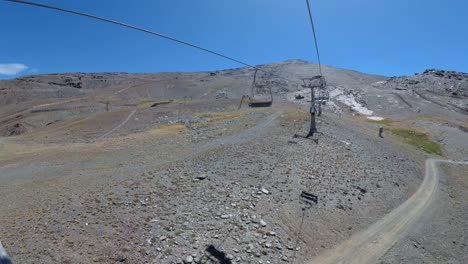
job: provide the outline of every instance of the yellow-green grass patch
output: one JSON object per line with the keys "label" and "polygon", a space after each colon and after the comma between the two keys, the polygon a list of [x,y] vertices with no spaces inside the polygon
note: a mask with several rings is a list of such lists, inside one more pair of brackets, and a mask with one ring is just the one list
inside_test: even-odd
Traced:
{"label": "yellow-green grass patch", "polygon": [[145,100],[141,100],[138,104],[139,106],[143,105],[150,104],[158,102],[159,101],[147,99]]}
{"label": "yellow-green grass patch", "polygon": [[392,133],[405,139],[407,143],[416,147],[428,153],[437,155],[441,156],[443,155],[442,148],[440,144],[431,140],[429,136],[425,133],[409,129],[389,129]]}
{"label": "yellow-green grass patch", "polygon": [[395,121],[389,118],[385,118],[382,120],[373,120],[365,118],[367,119],[367,122],[379,124],[384,125],[388,125],[388,126],[392,125]]}

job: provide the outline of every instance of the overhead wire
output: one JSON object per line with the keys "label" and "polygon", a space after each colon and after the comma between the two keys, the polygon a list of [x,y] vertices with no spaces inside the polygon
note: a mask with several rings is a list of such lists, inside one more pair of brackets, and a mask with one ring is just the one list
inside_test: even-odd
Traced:
{"label": "overhead wire", "polygon": [[202,47],[182,40],[146,29],[128,24],[106,18],[94,15],[62,8],[49,5],[42,4],[28,1],[16,0],[6,0],[4,1],[23,4],[45,8],[73,14],[90,18],[114,24],[132,29],[150,34],[176,42],[197,49],[204,51],[223,58],[243,65],[249,67],[255,67],[244,62],[228,56],[222,54],[212,50],[207,49]]}
{"label": "overhead wire", "polygon": [[[325,96],[328,92],[326,89],[326,84],[325,79],[323,75],[320,57],[320,55],[317,38],[315,27],[313,20],[313,17],[310,2],[309,0],[306,0],[307,8],[313,35],[315,45],[315,49],[317,57],[319,69],[320,79],[320,85],[319,89],[318,96],[321,101],[318,102],[318,116],[320,116],[322,111],[321,112],[321,107],[322,101]],[[311,109],[315,109],[316,104],[312,99],[311,102]],[[313,88],[311,88],[311,97],[314,97],[315,93]],[[311,122],[315,123],[316,122],[311,120]],[[309,135],[312,133],[310,132],[309,131]],[[311,130],[312,132],[312,127],[311,125]],[[315,117],[311,117],[311,119],[313,118]]]}
{"label": "overhead wire", "polygon": [[320,76],[324,76],[322,74],[322,70],[320,56],[318,45],[315,28],[313,20],[313,17],[309,0],[306,0],[308,12],[309,14],[310,22],[312,29],[315,44],[315,48],[318,62],[319,68]]}
{"label": "overhead wire", "polygon": [[187,46],[197,49],[228,60],[242,65],[247,67],[251,67],[259,71],[270,74],[270,75],[286,81],[291,81],[299,85],[299,83],[271,72],[271,71],[264,70],[243,61],[206,48],[202,47],[201,46],[166,35],[147,29],[125,23],[110,19],[86,13],[63,8],[44,4],[29,1],[17,0],[4,0],[4,1],[34,6],[58,11],[72,14],[89,18],[106,22],[121,26],[156,36]]}
{"label": "overhead wire", "polygon": [[[316,53],[318,62],[321,81],[323,80],[322,68],[321,66],[320,55],[317,40],[315,28],[313,20],[313,17],[309,0],[306,0],[307,6],[308,11],[314,39]],[[304,219],[306,215],[307,208],[303,208],[303,213],[301,219],[299,230],[297,234],[296,243],[294,250],[295,250],[294,253],[292,263],[294,264],[296,260],[297,247],[298,247],[299,242],[303,229]],[[315,164],[315,157],[317,152],[317,148],[314,148],[314,150],[313,155],[311,160],[311,164]],[[306,185],[307,190],[310,190],[312,178],[310,176],[309,179]],[[310,95],[313,96],[313,94]]]}

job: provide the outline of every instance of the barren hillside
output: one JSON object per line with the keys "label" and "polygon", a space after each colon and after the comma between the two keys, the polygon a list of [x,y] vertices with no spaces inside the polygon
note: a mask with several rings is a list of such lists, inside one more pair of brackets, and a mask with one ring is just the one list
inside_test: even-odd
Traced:
{"label": "barren hillside", "polygon": [[[259,66],[254,99],[268,98],[270,88],[275,98],[271,108],[250,108],[245,104],[239,109],[240,97],[251,93],[254,69],[246,68],[194,73],[77,73],[28,76],[0,82],[0,240],[15,263],[315,263],[319,260],[341,259],[343,263],[366,263],[378,259],[388,263],[465,263],[468,240],[458,235],[466,229],[465,220],[468,215],[466,169],[460,163],[441,165],[427,158],[462,160],[468,156],[467,74],[430,70],[414,76],[389,78],[325,66],[323,70],[330,99],[323,105],[324,113],[317,119],[318,132],[312,140],[297,138],[294,134],[305,134],[308,128],[310,91],[300,86],[302,78],[318,75],[317,65],[297,60]],[[439,233],[437,240],[426,238]]]}

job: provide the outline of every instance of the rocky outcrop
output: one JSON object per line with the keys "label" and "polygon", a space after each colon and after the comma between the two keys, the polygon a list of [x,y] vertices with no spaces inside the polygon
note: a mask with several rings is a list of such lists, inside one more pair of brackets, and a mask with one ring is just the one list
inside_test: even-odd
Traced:
{"label": "rocky outcrop", "polygon": [[393,77],[384,82],[379,82],[378,86],[389,89],[402,90],[413,90],[418,92],[422,91],[431,93],[442,96],[447,96],[461,98],[468,98],[468,74],[460,72],[431,69],[428,69],[422,73],[416,74],[413,76],[397,77]]}
{"label": "rocky outcrop", "polygon": [[15,136],[23,134],[27,132],[27,128],[23,125],[19,123],[16,123],[16,124],[9,126],[6,127],[2,134],[4,135],[2,136]]}

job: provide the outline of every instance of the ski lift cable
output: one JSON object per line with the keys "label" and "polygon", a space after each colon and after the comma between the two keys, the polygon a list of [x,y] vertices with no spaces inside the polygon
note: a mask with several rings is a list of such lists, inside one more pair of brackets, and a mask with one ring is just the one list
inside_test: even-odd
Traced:
{"label": "ski lift cable", "polygon": [[106,22],[125,27],[135,30],[139,31],[169,40],[184,45],[197,49],[228,60],[242,65],[247,67],[251,67],[259,71],[270,74],[276,77],[287,81],[291,81],[291,80],[280,76],[269,71],[264,70],[250,64],[226,55],[220,53],[185,41],[166,35],[159,33],[143,28],[128,24],[102,17],[94,15],[76,11],[54,6],[34,2],[19,0],[4,0],[4,1],[34,6],[49,9],[81,16]]}
{"label": "ski lift cable", "polygon": [[173,41],[194,48],[204,51],[223,58],[243,65],[249,67],[254,67],[254,66],[231,57],[222,54],[202,47],[196,45],[191,43],[174,38],[170,36],[165,35],[146,29],[128,24],[98,16],[71,10],[53,6],[33,2],[18,0],[5,0],[5,1],[23,4],[45,8],[59,11],[73,14],[99,20],[110,23],[140,31]]}
{"label": "ski lift cable", "polygon": [[309,16],[312,29],[314,40],[316,52],[317,57],[318,61],[320,76],[324,76],[322,74],[322,70],[320,56],[318,45],[315,28],[313,20],[313,17],[309,0],[306,0]]}

